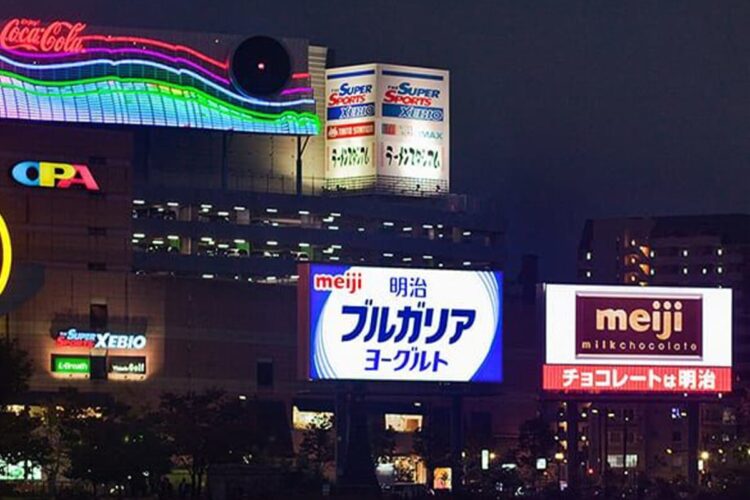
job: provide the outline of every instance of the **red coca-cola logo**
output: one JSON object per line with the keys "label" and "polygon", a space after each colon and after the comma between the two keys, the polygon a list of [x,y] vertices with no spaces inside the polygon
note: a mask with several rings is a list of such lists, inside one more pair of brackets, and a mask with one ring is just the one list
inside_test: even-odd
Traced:
{"label": "red coca-cola logo", "polygon": [[19,19],[12,19],[6,23],[0,32],[0,47],[7,49],[49,53],[54,52],[80,52],[84,50],[83,39],[80,35],[86,27],[86,23],[74,23],[63,21],[55,21],[43,26],[39,20]]}

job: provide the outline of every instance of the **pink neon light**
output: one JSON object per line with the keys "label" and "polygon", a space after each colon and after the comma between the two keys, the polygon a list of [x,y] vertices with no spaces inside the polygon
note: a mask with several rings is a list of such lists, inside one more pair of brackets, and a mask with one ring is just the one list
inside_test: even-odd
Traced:
{"label": "pink neon light", "polygon": [[281,92],[281,95],[288,95],[302,93],[312,93],[313,89],[309,87],[299,87],[295,88],[292,88],[286,89]]}
{"label": "pink neon light", "polygon": [[310,77],[310,73],[296,73],[292,74],[292,79],[305,79]]}
{"label": "pink neon light", "polygon": [[129,43],[149,45],[166,49],[168,50],[187,53],[205,62],[218,67],[224,70],[228,69],[229,63],[219,61],[189,47],[171,44],[161,41],[147,38],[123,36],[95,35],[81,36],[82,41],[100,41],[110,43]]}
{"label": "pink neon light", "polygon": [[50,59],[63,58],[69,56],[76,56],[82,54],[94,54],[98,53],[117,54],[125,54],[129,53],[145,55],[175,63],[182,63],[191,67],[218,81],[227,85],[231,83],[229,79],[212,72],[204,67],[190,60],[180,57],[173,57],[163,53],[146,49],[130,48],[110,49],[98,47],[85,49],[84,52],[74,53],[70,52],[66,53],[40,54],[10,49],[4,51],[17,56],[38,59]]}

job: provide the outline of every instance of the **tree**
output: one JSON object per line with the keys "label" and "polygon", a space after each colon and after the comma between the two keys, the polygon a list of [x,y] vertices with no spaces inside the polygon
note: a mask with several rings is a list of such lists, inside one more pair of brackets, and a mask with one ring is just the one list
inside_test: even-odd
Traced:
{"label": "tree", "polygon": [[23,463],[25,470],[25,477],[29,476],[31,467],[44,465],[46,461],[47,451],[49,447],[48,441],[39,431],[40,419],[31,415],[27,408],[17,412],[4,410],[0,412],[0,459],[7,464],[16,464]]}
{"label": "tree", "polygon": [[332,415],[321,414],[315,416],[304,431],[299,453],[300,465],[304,468],[309,468],[317,478],[322,478],[323,474],[323,469],[326,464],[334,460],[335,450],[331,432],[334,426],[334,421]]}
{"label": "tree", "polygon": [[549,459],[556,445],[553,433],[548,423],[541,417],[537,417],[526,421],[520,426],[519,433],[518,444],[514,451],[514,457],[519,469],[519,475],[526,483],[531,485],[535,488],[540,487],[540,482],[544,480],[543,471],[536,470],[536,462],[537,458],[545,458]]}
{"label": "tree", "polygon": [[382,419],[376,419],[370,430],[370,437],[372,457],[375,465],[392,462],[395,454],[396,442],[396,431],[391,427],[385,428]]}
{"label": "tree", "polygon": [[27,387],[28,380],[32,372],[32,366],[27,353],[18,347],[17,340],[0,340],[0,405],[15,403],[14,399],[25,391]]}
{"label": "tree", "polygon": [[450,449],[449,432],[439,429],[428,420],[427,425],[418,430],[414,435],[413,442],[413,452],[421,456],[425,463],[427,471],[427,484],[431,486],[434,482],[433,472],[436,467],[446,465],[450,460]]}

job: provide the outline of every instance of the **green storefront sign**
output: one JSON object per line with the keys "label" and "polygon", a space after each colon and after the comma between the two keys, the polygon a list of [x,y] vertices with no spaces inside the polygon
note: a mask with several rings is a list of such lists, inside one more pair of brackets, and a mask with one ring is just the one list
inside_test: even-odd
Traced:
{"label": "green storefront sign", "polygon": [[60,374],[90,374],[91,365],[89,357],[77,356],[72,356],[52,355],[52,372]]}

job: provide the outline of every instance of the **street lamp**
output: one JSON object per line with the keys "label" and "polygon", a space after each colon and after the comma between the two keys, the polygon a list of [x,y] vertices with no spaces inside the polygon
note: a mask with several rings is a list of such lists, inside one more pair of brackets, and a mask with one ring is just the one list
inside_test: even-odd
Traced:
{"label": "street lamp", "polygon": [[561,476],[561,469],[562,463],[564,459],[564,453],[563,453],[559,451],[555,453],[554,457],[557,463],[557,470],[558,486],[558,490],[561,490],[562,479]]}
{"label": "street lamp", "polygon": [[705,451],[701,451],[700,456],[701,459],[705,461],[707,461],[710,457],[710,456],[709,452],[704,450]]}

